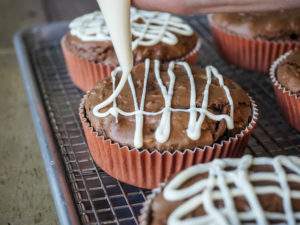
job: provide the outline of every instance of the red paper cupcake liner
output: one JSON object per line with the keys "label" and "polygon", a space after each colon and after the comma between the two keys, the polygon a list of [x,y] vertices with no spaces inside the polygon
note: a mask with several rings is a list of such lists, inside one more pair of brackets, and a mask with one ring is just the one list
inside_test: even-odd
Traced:
{"label": "red paper cupcake liner", "polygon": [[150,221],[151,218],[149,218],[151,209],[151,206],[153,201],[158,194],[160,194],[165,186],[165,183],[161,183],[158,188],[153,189],[151,194],[148,197],[147,195],[147,199],[143,204],[143,206],[140,212],[139,221],[139,225],[148,225]]}
{"label": "red paper cupcake liner", "polygon": [[176,60],[177,61],[183,61],[187,62],[190,66],[194,66],[196,63],[198,54],[200,50],[201,44],[201,42],[199,38],[194,48],[191,52],[184,56]]}
{"label": "red paper cupcake liner", "polygon": [[85,115],[84,104],[86,96],[85,96],[80,105],[79,113],[90,152],[95,162],[106,172],[113,177],[126,183],[139,187],[151,189],[156,187],[170,175],[196,164],[207,162],[213,160],[214,158],[237,157],[241,157],[243,154],[257,120],[258,112],[255,102],[251,99],[252,107],[252,118],[249,124],[245,129],[235,136],[223,141],[219,144],[215,144],[212,146],[207,146],[203,148],[196,148],[192,150],[188,149],[181,151],[170,152],[168,151],[150,151],[146,149],[142,150],[121,146],[117,143],[114,143],[111,139],[98,135],[98,132],[94,131]]}
{"label": "red paper cupcake liner", "polygon": [[278,82],[276,75],[277,68],[280,63],[289,55],[290,55],[292,51],[290,51],[285,54],[276,60],[273,64],[270,70],[270,76],[274,89],[279,107],[283,116],[288,123],[294,128],[298,131],[300,132],[300,96],[297,96],[297,94],[293,93],[288,90]]}
{"label": "red paper cupcake liner", "polygon": [[218,28],[214,23],[212,16],[214,15],[209,15],[208,18],[216,49],[220,56],[225,60],[233,64],[245,69],[259,72],[268,73],[271,65],[278,57],[292,49],[294,49],[300,46],[300,41],[273,41],[254,39],[248,39],[240,36],[236,34],[231,33]]}
{"label": "red paper cupcake liner", "polygon": [[[61,41],[61,47],[70,76],[74,84],[80,89],[84,91],[90,90],[96,83],[98,81],[106,77],[110,76],[111,72],[116,68],[116,66],[112,66],[99,63],[95,63],[79,57],[75,55],[65,47],[65,37],[63,37]],[[198,39],[195,48],[189,53],[185,56],[175,61],[185,61],[191,65],[195,65],[197,58],[201,45],[200,39]]]}
{"label": "red paper cupcake liner", "polygon": [[115,69],[115,66],[106,65],[99,63],[94,63],[79,57],[75,55],[65,47],[65,36],[61,41],[61,46],[65,61],[71,78],[74,84],[80,89],[84,91],[87,91],[93,87],[96,82],[106,77],[110,76],[111,72]]}

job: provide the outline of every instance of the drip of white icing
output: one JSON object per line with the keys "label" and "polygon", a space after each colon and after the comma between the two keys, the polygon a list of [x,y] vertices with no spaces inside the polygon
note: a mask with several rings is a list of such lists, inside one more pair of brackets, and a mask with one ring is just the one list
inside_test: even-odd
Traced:
{"label": "drip of white icing", "polygon": [[[180,201],[189,198],[191,198],[175,209],[168,219],[168,225],[205,225],[213,224],[224,225],[238,225],[245,221],[255,220],[257,224],[264,225],[268,224],[268,220],[275,219],[286,221],[286,224],[296,224],[296,220],[300,220],[300,212],[294,213],[292,207],[291,198],[300,199],[300,191],[290,189],[288,182],[293,182],[300,183],[300,158],[296,157],[291,157],[279,156],[275,158],[254,158],[247,155],[240,159],[225,159],[221,160],[217,159],[210,163],[196,165],[181,172],[168,183],[163,192],[164,198],[170,201]],[[266,194],[276,194],[282,198],[284,213],[263,211],[258,199],[258,195],[263,195]],[[234,205],[234,198],[238,197],[244,197],[248,201],[251,211],[245,212],[238,212]],[[249,172],[250,165],[268,165],[273,166],[275,172]],[[204,174],[208,172],[208,177],[200,180],[192,185],[185,188],[179,189],[185,182],[199,174]],[[198,217],[183,219],[182,218],[190,213],[202,204],[206,214]],[[265,186],[255,186],[251,184],[255,181],[264,181],[277,182],[281,187],[272,184]],[[217,209],[213,203],[215,201],[224,201],[224,207]],[[234,167],[237,169],[226,171],[226,167]],[[286,174],[284,167],[294,172]],[[234,187],[229,187],[229,184],[234,184]]]}
{"label": "drip of white icing", "polygon": [[159,143],[163,143],[167,141],[170,133],[170,129],[171,111],[170,112],[172,98],[173,94],[173,91],[175,83],[175,75],[173,71],[174,65],[174,61],[170,62],[168,70],[168,74],[170,79],[170,82],[168,90],[168,92],[162,81],[160,77],[160,73],[159,62],[158,64],[156,60],[155,63],[155,73],[156,79],[161,89],[165,102],[165,107],[163,111],[161,120],[159,125],[155,133],[155,137],[156,139]]}
{"label": "drip of white icing", "polygon": [[[152,46],[160,42],[162,42],[171,45],[175,45],[178,41],[178,37],[174,34],[181,34],[179,35],[189,36],[193,34],[193,29],[180,18],[172,15],[168,13],[160,12],[154,12],[136,9],[131,7],[130,12],[131,33],[137,38],[132,42],[132,50],[140,46]],[[83,41],[101,41],[110,40],[109,32],[104,19],[103,14],[99,11],[95,11],[95,12],[84,15],[75,19],[71,22],[69,26],[71,34],[78,37]],[[136,22],[140,19],[143,20],[143,23]]]}
{"label": "drip of white icing", "polygon": [[[136,126],[134,140],[134,146],[136,146],[138,148],[142,147],[143,143],[143,115],[144,105],[146,94],[146,90],[148,77],[150,65],[150,60],[146,60],[145,63],[145,77],[143,86],[143,90],[140,105],[140,107],[138,107],[137,99],[133,97],[136,114]],[[130,75],[128,80],[130,87],[132,91],[133,96],[136,96],[134,86],[131,75]]]}
{"label": "drip of white icing", "polygon": [[[191,106],[190,118],[188,127],[187,132],[188,136],[193,140],[196,140],[200,138],[201,134],[201,128],[204,121],[206,115],[205,113],[201,113],[199,118],[197,121],[196,95],[195,86],[193,76],[189,67],[185,67],[189,76],[191,84],[191,89],[190,108]],[[211,82],[211,75],[213,74],[218,79],[220,86],[224,89],[230,105],[230,117],[223,117],[226,121],[228,130],[229,129],[233,129],[234,127],[233,116],[233,102],[228,88],[224,84],[222,75],[218,73],[217,69],[212,66],[207,66],[206,68],[207,82],[205,87],[203,100],[202,105],[202,109],[206,111],[207,111],[208,100],[209,94],[209,89]],[[214,118],[209,117],[213,120]]]}
{"label": "drip of white icing", "polygon": [[[228,129],[233,129],[234,122],[233,119],[233,115],[234,107],[231,95],[229,89],[224,85],[223,78],[213,66],[206,66],[207,82],[203,97],[202,108],[196,108],[196,90],[193,75],[189,66],[186,62],[169,62],[168,73],[170,80],[168,91],[163,83],[160,76],[160,64],[158,60],[154,60],[154,71],[156,79],[160,87],[165,102],[165,106],[161,111],[155,112],[148,112],[144,111],[144,104],[146,92],[146,87],[149,71],[150,59],[145,59],[145,74],[142,98],[140,102],[140,107],[138,107],[134,84],[130,74],[128,78],[128,81],[133,98],[135,110],[134,112],[125,112],[118,108],[114,98],[113,97],[114,105],[105,112],[99,112],[99,110],[106,106],[108,101],[107,100],[94,107],[93,114],[98,117],[105,117],[110,114],[116,117],[120,114],[124,116],[131,116],[135,115],[136,119],[136,126],[134,140],[134,146],[138,148],[142,147],[143,143],[143,115],[152,116],[163,114],[159,125],[155,133],[155,137],[158,142],[163,143],[167,141],[169,137],[171,128],[171,112],[186,112],[190,114],[189,125],[187,130],[187,134],[189,138],[196,140],[200,138],[202,125],[206,116],[213,120],[218,121],[225,119]],[[173,96],[173,91],[175,84],[176,77],[173,71],[175,64],[183,66],[187,72],[190,83],[191,90],[190,105],[190,109],[179,109],[170,107]],[[224,89],[230,105],[230,115],[224,114],[216,115],[208,111],[207,107],[209,95],[209,89],[213,74],[218,80],[220,86]],[[113,85],[113,94],[110,96],[116,96],[116,93],[124,77],[123,74],[119,84],[116,90],[114,89],[115,85],[115,77],[120,70],[122,69],[118,68],[111,73]],[[199,119],[197,121],[197,114],[200,113]]]}

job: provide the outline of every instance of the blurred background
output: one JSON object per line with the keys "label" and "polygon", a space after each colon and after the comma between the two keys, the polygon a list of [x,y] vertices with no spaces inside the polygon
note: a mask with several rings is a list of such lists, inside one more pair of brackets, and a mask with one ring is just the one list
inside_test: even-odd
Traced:
{"label": "blurred background", "polygon": [[58,224],[58,221],[48,182],[38,144],[32,121],[27,98],[14,51],[12,38],[17,31],[23,28],[33,25],[63,20],[69,20],[84,13],[93,11],[99,9],[95,0],[30,0],[22,1],[0,0],[0,29],[1,33],[0,38],[0,109],[2,119],[0,127],[0,225],[37,224]]}

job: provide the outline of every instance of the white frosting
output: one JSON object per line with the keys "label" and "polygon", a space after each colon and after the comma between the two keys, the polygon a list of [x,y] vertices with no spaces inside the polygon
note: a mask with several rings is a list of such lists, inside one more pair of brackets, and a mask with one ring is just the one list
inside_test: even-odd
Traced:
{"label": "white frosting", "polygon": [[[132,13],[131,20],[132,34],[138,38],[132,42],[132,48],[135,49],[138,45],[147,46],[152,46],[160,42],[162,42],[171,45],[175,45],[178,41],[178,39],[174,33],[186,36],[189,36],[193,34],[193,30],[189,25],[185,24],[183,20],[168,13],[162,12],[155,12],[140,10],[135,9],[135,13]],[[145,22],[142,24],[135,22],[139,19],[141,19]]]}
{"label": "white frosting", "polygon": [[[136,119],[136,127],[134,139],[134,147],[141,148],[143,144],[143,115],[152,116],[163,114],[159,125],[155,133],[155,137],[158,142],[163,143],[168,140],[171,128],[171,112],[185,112],[190,114],[190,117],[187,132],[187,136],[193,140],[199,139],[201,135],[201,128],[206,116],[213,120],[218,121],[225,119],[228,129],[233,129],[234,125],[233,117],[234,105],[228,87],[224,85],[223,78],[213,66],[207,66],[206,69],[207,81],[203,97],[202,107],[196,108],[196,90],[193,75],[189,66],[186,62],[169,62],[168,73],[170,80],[168,90],[163,83],[160,76],[160,64],[158,60],[154,60],[154,70],[155,76],[161,90],[165,102],[165,106],[161,111],[155,112],[150,112],[144,111],[145,98],[147,82],[148,77],[150,60],[146,58],[145,63],[145,74],[143,92],[140,102],[140,107],[137,103],[137,98],[134,85],[131,76],[128,77],[128,81],[132,94],[135,110],[132,112],[126,112],[118,108],[114,97],[113,102],[113,106],[105,112],[100,112],[98,111],[104,107],[102,103],[94,107],[93,112],[94,115],[100,117],[105,117],[111,114],[117,118],[118,114],[125,116],[131,116],[135,115]],[[185,68],[188,77],[190,81],[190,109],[180,109],[171,107],[171,103],[173,96],[173,91],[176,79],[176,76],[173,71],[175,63]],[[220,86],[224,88],[230,107],[230,115],[224,114],[216,115],[208,111],[207,107],[209,95],[209,90],[212,78],[212,76],[217,78]],[[111,73],[113,85],[113,96],[116,91],[115,88],[115,76],[122,70],[118,68]],[[199,118],[197,119],[198,114],[200,114]]]}
{"label": "white frosting", "polygon": [[[162,42],[171,45],[175,45],[178,40],[175,34],[181,34],[179,35],[189,36],[193,34],[192,28],[181,19],[168,13],[147,11],[134,8],[130,8],[130,14],[131,32],[136,38],[132,43],[132,50],[139,46],[152,46],[160,42]],[[101,41],[110,40],[110,36],[103,15],[100,11],[95,11],[95,12],[84,15],[73,20],[69,25],[70,33],[84,41]],[[137,23],[138,19],[142,19],[145,23]],[[115,13],[112,13],[113,17],[118,17],[115,15],[121,16]],[[119,35],[123,34],[120,30]],[[100,4],[102,0],[97,2]]]}
{"label": "white frosting", "polygon": [[[255,220],[255,224],[266,225],[270,219],[279,219],[287,222],[283,224],[296,225],[296,219],[300,221],[300,212],[294,213],[292,206],[291,199],[300,199],[300,191],[290,189],[288,182],[295,182],[300,183],[300,158],[296,157],[291,157],[279,156],[275,158],[255,158],[247,155],[240,159],[217,159],[210,163],[195,165],[181,172],[168,183],[163,193],[165,199],[172,201],[178,201],[191,198],[175,209],[168,219],[168,225],[205,225],[215,224],[222,225],[238,225],[245,221]],[[263,195],[266,194],[276,194],[282,198],[284,213],[263,211],[258,199],[258,195]],[[238,212],[234,203],[234,198],[243,196],[247,200],[251,210],[246,212]],[[249,172],[250,165],[268,165],[273,166],[275,172]],[[208,173],[207,179],[202,179],[190,186],[185,188],[179,189],[183,184],[191,178],[199,174],[204,174]],[[201,205],[202,205],[207,215],[185,219],[181,219]],[[268,186],[254,186],[250,183],[254,181],[267,181],[279,183],[280,187],[272,184]],[[224,201],[224,207],[217,209],[213,202],[217,200]],[[288,174],[284,171],[284,167],[294,172]],[[236,168],[233,170],[225,171],[226,166]],[[229,184],[234,184],[234,187],[229,187]],[[252,224],[246,222],[242,224]]]}
{"label": "white frosting", "polygon": [[111,40],[108,29],[105,22],[103,15],[100,11],[94,11],[96,12],[89,13],[82,16],[74,19],[69,25],[69,27],[71,35],[76,36],[82,40],[85,41],[100,41]]}

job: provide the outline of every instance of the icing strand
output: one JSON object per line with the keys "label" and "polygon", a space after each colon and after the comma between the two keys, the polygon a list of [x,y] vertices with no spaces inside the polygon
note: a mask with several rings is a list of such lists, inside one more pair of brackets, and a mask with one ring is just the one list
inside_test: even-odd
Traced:
{"label": "icing strand", "polygon": [[[203,199],[202,201],[204,206],[204,210],[211,214],[213,218],[216,218],[218,224],[220,223],[224,223],[224,221],[226,225],[230,225],[230,224],[226,222],[226,218],[214,207],[214,203],[211,201],[208,200],[211,199],[212,195],[212,191],[214,188],[216,184],[216,179],[208,179],[207,187],[208,187],[203,193]],[[214,166],[213,168],[212,166],[211,170],[215,170]],[[212,176],[211,172],[208,176]]]}
{"label": "icing strand", "polygon": [[288,184],[285,171],[284,170],[281,165],[281,159],[283,159],[279,157],[275,160],[274,161],[274,167],[275,171],[278,175],[279,179],[279,182],[281,187],[284,191],[281,196],[283,199],[283,206],[286,216],[286,221],[287,221],[289,225],[295,225],[296,223],[293,213],[292,205],[291,200],[291,191]]}
{"label": "icing strand", "polygon": [[[176,34],[187,36],[194,34],[192,28],[188,25],[180,18],[164,12],[154,12],[136,9],[137,8],[130,8],[131,18],[131,32],[136,38],[132,43],[133,50],[139,46],[152,46],[160,42],[162,42],[171,45],[175,45],[178,41]],[[105,23],[103,15],[100,11],[95,11],[95,12],[84,15],[73,20],[69,25],[71,35],[77,36],[79,38],[84,41],[103,41],[110,40],[110,37],[108,29]],[[138,23],[139,20],[143,20],[143,23]]]}
{"label": "icing strand", "polygon": [[83,16],[74,19],[69,25],[71,35],[76,36],[82,40],[85,41],[97,41],[99,40],[103,41],[107,40],[111,40],[110,37],[109,32],[104,19],[103,14],[98,11],[95,11],[95,12],[83,15]]}
{"label": "icing strand", "polygon": [[[131,75],[129,71],[124,71],[123,70],[121,79],[117,87],[109,97],[103,102],[97,105],[93,110],[93,114],[96,116],[97,116],[101,117],[99,111],[101,109],[105,107],[110,104],[110,103],[114,101],[114,100],[119,94],[122,90],[125,84],[128,79],[129,75],[130,77]],[[117,108],[113,107],[113,111],[114,110]],[[117,114],[111,114],[114,116]],[[114,76],[116,75],[115,73]],[[119,71],[121,71],[120,69]],[[113,113],[115,113],[114,111]]]}
{"label": "icing strand", "polygon": [[260,224],[267,224],[267,221],[264,214],[258,198],[251,183],[249,183],[248,178],[248,170],[251,165],[252,161],[252,159],[248,157],[249,158],[242,158],[241,160],[241,164],[238,165],[236,177],[232,174],[234,180],[234,184],[240,189],[243,190],[245,197],[248,201],[249,204],[253,211],[253,214],[257,223]]}
{"label": "icing strand", "polygon": [[134,146],[138,148],[141,148],[143,144],[143,113],[145,97],[146,93],[146,89],[149,71],[150,64],[150,60],[148,58],[145,62],[145,76],[144,80],[142,96],[140,104],[140,107],[138,107],[138,103],[137,101],[136,94],[133,81],[131,75],[128,78],[128,83],[129,83],[133,98],[136,115],[135,113],[135,117],[136,126],[134,138]]}
{"label": "icing strand", "polygon": [[[291,199],[300,199],[300,191],[291,189],[288,182],[293,182],[300,183],[300,158],[296,157],[291,157],[279,156],[275,158],[252,158],[252,156],[247,155],[240,159],[225,159],[221,160],[217,159],[210,163],[195,165],[181,172],[168,183],[163,192],[164,198],[170,201],[181,201],[185,199],[190,198],[173,211],[168,220],[168,225],[207,225],[212,224],[225,225],[229,224],[238,225],[245,221],[255,220],[257,224],[264,225],[269,224],[267,220],[279,220],[286,221],[286,224],[297,224],[297,220],[300,220],[300,213],[293,210]],[[258,195],[263,195],[266,194],[276,194],[282,198],[284,212],[272,212],[264,211],[258,199]],[[234,198],[243,197],[248,201],[251,211],[243,212],[238,212],[235,207]],[[253,172],[248,169],[253,165],[268,165],[273,166],[275,172]],[[204,173],[208,173],[208,177],[199,181],[188,187],[179,189],[184,183],[193,177]],[[205,215],[186,219],[182,219],[183,217],[202,205],[206,213]],[[265,186],[252,186],[253,181],[264,181],[277,182],[280,186],[272,184]],[[216,208],[213,201],[224,201],[224,208]],[[284,167],[294,172],[296,174],[286,173]],[[224,170],[228,167],[235,167],[236,169],[228,171]],[[229,184],[235,184],[232,188]],[[252,223],[242,223],[245,224],[254,224]]]}
{"label": "icing strand", "polygon": [[[223,194],[224,192],[224,204],[226,208],[233,208],[234,206],[234,201],[231,197],[230,199],[230,189],[226,184],[226,179],[224,175],[218,170],[216,172],[218,173],[217,182],[217,183],[220,188],[220,190]],[[240,225],[239,221],[235,221],[238,216],[237,212],[235,210],[231,210],[229,211],[228,212],[229,221],[230,223],[228,224],[235,225]],[[223,216],[223,220],[225,224],[227,223],[224,217]]]}
{"label": "icing strand", "polygon": [[169,63],[168,73],[170,80],[168,91],[166,89],[160,77],[159,65],[159,61],[155,59],[155,75],[162,92],[165,102],[165,107],[162,114],[162,119],[161,117],[160,123],[155,133],[155,137],[156,139],[159,143],[163,143],[167,141],[170,133],[171,115],[171,110],[170,112],[172,98],[173,94],[173,91],[175,83],[175,75],[173,71],[175,63],[173,61]]}
{"label": "icing strand", "polygon": [[[122,69],[118,68],[112,72],[113,92],[111,96],[103,102],[94,107],[93,112],[95,116],[101,117],[105,117],[110,114],[116,117],[120,114],[124,116],[131,116],[135,115],[136,119],[136,126],[134,138],[134,146],[138,148],[142,147],[143,143],[143,115],[152,116],[163,114],[159,125],[155,133],[155,138],[159,143],[163,143],[167,141],[169,137],[171,129],[171,112],[186,112],[190,114],[189,124],[187,131],[187,136],[193,140],[199,139],[201,135],[201,128],[206,116],[213,120],[218,121],[225,119],[228,129],[233,129],[234,122],[233,117],[234,105],[228,88],[224,85],[223,78],[213,66],[206,66],[207,82],[204,92],[203,98],[202,107],[198,108],[196,106],[196,90],[193,75],[189,66],[186,62],[169,62],[168,75],[170,79],[168,90],[163,83],[160,76],[160,65],[158,60],[154,60],[154,69],[155,77],[161,90],[165,102],[165,106],[160,112],[148,112],[144,111],[144,104],[146,92],[146,86],[149,72],[150,60],[146,58],[145,65],[145,74],[142,98],[140,108],[137,104],[137,98],[134,85],[130,74],[128,77],[128,82],[132,93],[135,111],[133,112],[125,112],[117,107],[115,100],[120,91],[120,86],[125,84],[124,76],[122,75],[121,81],[119,83],[117,88],[115,90],[115,77],[120,70]],[[190,96],[190,109],[184,109],[172,108],[171,104],[173,96],[173,91],[175,84],[176,77],[173,71],[175,64],[182,66],[185,69],[190,80],[191,95]],[[224,89],[230,105],[230,115],[224,114],[216,115],[208,111],[207,106],[208,104],[209,92],[212,76],[215,76],[218,80],[220,86]],[[110,104],[113,100],[113,106],[105,112],[99,112],[99,110]],[[197,114],[200,113],[199,119],[197,121]]]}

